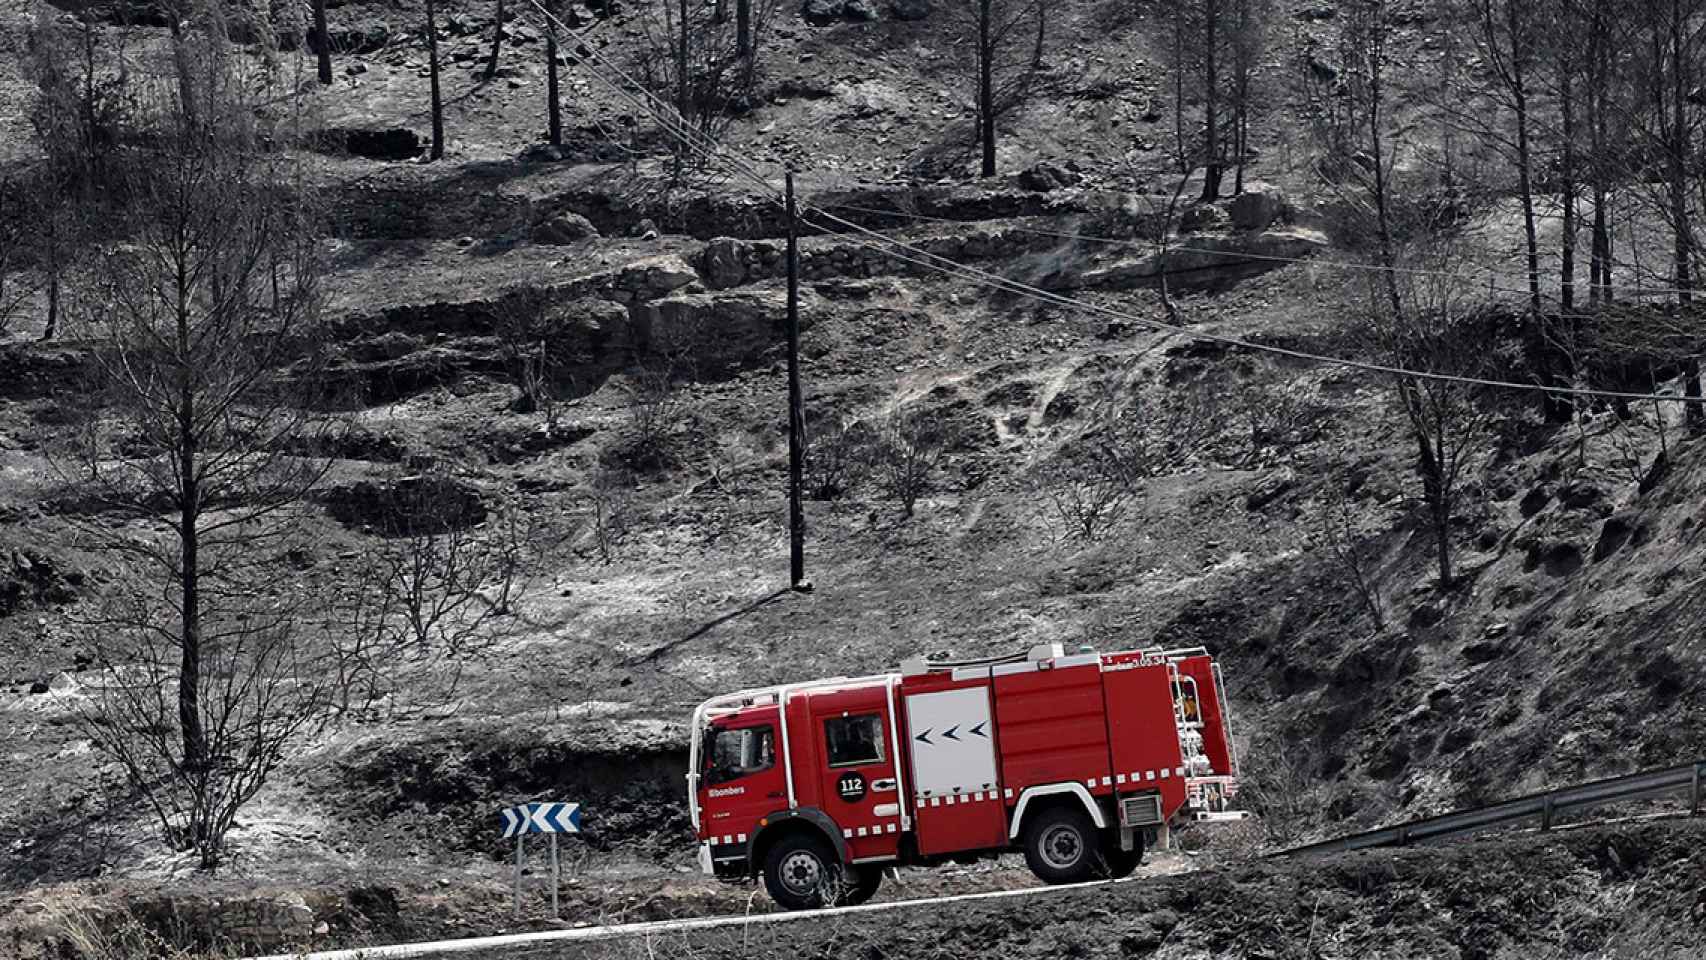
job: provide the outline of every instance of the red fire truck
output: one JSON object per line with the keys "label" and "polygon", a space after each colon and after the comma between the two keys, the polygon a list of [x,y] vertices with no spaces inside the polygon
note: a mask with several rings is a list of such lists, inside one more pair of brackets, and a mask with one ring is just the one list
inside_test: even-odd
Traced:
{"label": "red fire truck", "polygon": [[1055,643],[1009,657],[953,664],[908,659],[898,673],[783,685],[715,697],[693,713],[688,794],[703,872],[731,881],[760,875],[774,900],[791,909],[862,902],[875,892],[885,867],[961,862],[1021,849],[1032,872],[1048,883],[1126,876],[1139,864],[1146,843],[1166,842],[1170,825],[1182,819],[1217,820],[1244,816],[1226,808],[1238,785],[1225,690],[1218,664],[1202,649],[1066,653]]}

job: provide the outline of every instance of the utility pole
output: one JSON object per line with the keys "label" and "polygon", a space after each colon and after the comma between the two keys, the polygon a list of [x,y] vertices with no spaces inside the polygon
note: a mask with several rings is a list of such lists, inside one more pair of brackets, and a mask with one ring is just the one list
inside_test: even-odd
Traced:
{"label": "utility pole", "polygon": [[799,372],[798,249],[797,215],[793,172],[790,168],[785,174],[787,222],[787,293],[786,330],[788,354],[789,442],[789,519],[791,566],[790,586],[796,590],[810,590],[810,585],[804,575],[804,545],[805,523],[801,496],[805,432],[804,414]]}

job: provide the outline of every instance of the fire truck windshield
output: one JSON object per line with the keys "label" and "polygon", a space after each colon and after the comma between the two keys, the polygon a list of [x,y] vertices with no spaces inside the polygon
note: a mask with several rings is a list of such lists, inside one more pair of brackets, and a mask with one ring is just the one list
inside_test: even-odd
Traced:
{"label": "fire truck windshield", "polygon": [[713,785],[770,769],[774,764],[773,727],[766,725],[762,726],[733,729],[711,729],[707,759],[706,783]]}

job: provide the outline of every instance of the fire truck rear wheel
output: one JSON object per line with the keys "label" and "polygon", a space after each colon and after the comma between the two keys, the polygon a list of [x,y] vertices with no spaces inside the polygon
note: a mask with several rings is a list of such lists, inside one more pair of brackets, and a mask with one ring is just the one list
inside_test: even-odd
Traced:
{"label": "fire truck rear wheel", "polygon": [[773,900],[786,909],[814,909],[840,899],[843,886],[843,869],[829,844],[821,838],[802,833],[797,833],[782,838],[773,845],[765,856],[763,875],[766,888]]}
{"label": "fire truck rear wheel", "polygon": [[1101,838],[1093,823],[1082,810],[1072,806],[1056,805],[1037,812],[1026,823],[1023,846],[1028,867],[1043,881],[1054,884],[1073,883],[1092,879],[1102,872],[1101,855]]}

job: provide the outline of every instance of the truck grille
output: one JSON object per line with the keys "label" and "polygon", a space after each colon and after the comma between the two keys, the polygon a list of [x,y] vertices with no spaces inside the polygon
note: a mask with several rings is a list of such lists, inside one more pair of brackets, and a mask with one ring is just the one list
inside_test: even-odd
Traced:
{"label": "truck grille", "polygon": [[1122,798],[1120,808],[1121,823],[1126,826],[1142,826],[1157,825],[1163,822],[1160,794],[1142,794]]}

